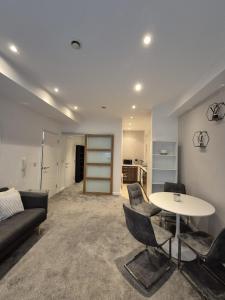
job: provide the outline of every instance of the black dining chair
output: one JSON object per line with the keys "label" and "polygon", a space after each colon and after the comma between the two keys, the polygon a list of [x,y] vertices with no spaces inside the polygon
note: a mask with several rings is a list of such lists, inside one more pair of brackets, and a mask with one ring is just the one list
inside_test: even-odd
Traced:
{"label": "black dining chair", "polygon": [[[217,239],[213,239],[211,235],[205,232],[201,231],[192,232],[188,233],[182,233],[178,236],[179,240],[179,259],[181,255],[181,243],[183,243],[195,252],[199,259],[208,264],[214,263],[216,262],[225,263],[225,227],[216,238]],[[180,258],[178,261],[179,261],[180,264]]]}
{"label": "black dining chair", "polygon": [[[132,236],[138,241],[146,246],[145,250],[144,250],[139,253],[130,261],[124,265],[124,266],[131,276],[138,282],[146,289],[148,289],[157,281],[168,271],[170,270],[171,264],[170,260],[171,258],[171,240],[172,234],[164,229],[152,223],[150,217],[134,210],[130,206],[123,204],[123,206],[126,222],[127,227]],[[162,246],[169,241],[169,256],[163,253]],[[151,252],[148,247],[155,250]]]}
{"label": "black dining chair", "polygon": [[164,185],[164,192],[170,192],[175,193],[186,194],[186,190],[185,185],[181,183],[177,183],[165,182]]}
{"label": "black dining chair", "polygon": [[[178,236],[178,267],[188,280],[189,280],[192,284],[194,280],[194,285],[200,293],[202,295],[208,299],[211,299],[212,295],[216,293],[219,300],[220,299],[225,299],[225,266],[224,268],[225,260],[225,227],[216,238],[217,239],[213,239],[212,236],[207,233],[200,231],[188,233],[183,233]],[[183,243],[193,251],[197,255],[197,259],[193,262],[183,263],[181,268],[181,244]]]}
{"label": "black dining chair", "polygon": [[[186,194],[186,189],[184,184],[180,183],[165,182],[164,185],[164,192],[168,192],[182,194]],[[160,215],[161,219],[160,224],[163,224],[164,222],[164,226],[167,227],[167,224],[176,224],[176,214],[163,210]],[[181,222],[185,223],[184,222],[184,221],[181,217]],[[188,224],[188,219],[187,222]]]}
{"label": "black dining chair", "polygon": [[147,203],[144,198],[143,194],[142,189],[139,183],[135,183],[127,185],[128,192],[130,204],[132,208],[142,213],[144,213],[151,217],[157,214],[161,211],[161,209],[151,203]]}

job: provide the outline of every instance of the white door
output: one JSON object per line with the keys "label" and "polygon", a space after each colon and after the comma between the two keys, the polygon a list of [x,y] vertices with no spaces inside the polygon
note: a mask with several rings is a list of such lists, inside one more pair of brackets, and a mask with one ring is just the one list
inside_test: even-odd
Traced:
{"label": "white door", "polygon": [[56,134],[51,133],[44,131],[43,134],[43,142],[44,140],[42,151],[42,172],[41,189],[44,190],[48,190],[49,192],[49,197],[53,196],[57,191],[58,187],[59,167],[59,136]]}
{"label": "white door", "polygon": [[65,154],[64,169],[64,186],[67,187],[73,184],[74,183],[75,171],[75,166],[74,162],[75,158],[75,149],[74,142],[73,138],[69,137],[67,137],[66,140]]}

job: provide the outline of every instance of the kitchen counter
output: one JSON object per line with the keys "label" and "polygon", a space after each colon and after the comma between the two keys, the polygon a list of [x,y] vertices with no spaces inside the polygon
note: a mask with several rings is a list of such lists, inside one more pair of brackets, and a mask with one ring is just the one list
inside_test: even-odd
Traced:
{"label": "kitchen counter", "polygon": [[143,165],[133,164],[131,165],[127,164],[123,164],[122,167],[123,179],[123,183],[130,184],[130,183],[139,182],[141,185],[145,193],[147,193],[147,175],[148,177],[147,167],[141,166]]}
{"label": "kitchen counter", "polygon": [[147,167],[142,166],[142,165],[135,164],[129,165],[131,164],[124,164],[121,166],[130,167],[136,167],[140,168],[144,171],[147,172]]}

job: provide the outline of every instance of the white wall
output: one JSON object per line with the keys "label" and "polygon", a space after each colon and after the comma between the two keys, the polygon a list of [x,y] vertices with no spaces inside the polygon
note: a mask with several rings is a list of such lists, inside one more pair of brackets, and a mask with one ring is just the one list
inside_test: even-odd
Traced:
{"label": "white wall", "polygon": [[127,130],[123,131],[123,149],[122,153],[123,159],[130,159],[134,160],[135,159],[144,160],[144,131],[125,131]]}
{"label": "white wall", "polygon": [[172,106],[169,102],[169,104],[165,103],[157,106],[153,108],[152,113],[152,140],[167,141],[177,141],[178,139],[178,118],[170,116],[169,116]]}
{"label": "white wall", "polygon": [[[177,142],[178,140],[178,118],[170,115],[171,110],[173,106],[172,107],[172,103],[163,103],[153,108],[152,113],[152,121],[151,142],[151,146],[150,150],[151,156],[152,156],[153,146],[152,148],[153,141],[173,141]],[[157,181],[164,182],[165,180],[165,175],[161,172],[160,176],[157,171],[156,171],[152,169],[153,161],[154,157],[152,157],[151,160],[151,165],[150,170],[151,174],[149,177],[151,176],[150,180],[153,181],[153,177],[157,176]],[[152,185],[152,189],[149,189],[149,193],[159,191],[163,191],[163,185],[158,185],[154,186]],[[170,182],[171,181],[177,181],[177,173],[176,171],[175,177],[174,179],[174,174],[172,174]]]}
{"label": "white wall", "polygon": [[[26,107],[4,99],[0,98],[0,186],[14,186],[18,189],[40,189],[41,159],[41,153],[42,131],[43,129],[55,132],[60,135],[62,128],[62,124],[58,123],[39,114],[31,110]],[[113,188],[113,194],[120,194],[121,176],[121,162],[122,122],[121,120],[109,121],[102,121],[91,120],[85,121],[79,124],[66,129],[75,133],[91,134],[95,133],[104,134],[114,134],[114,165]],[[27,167],[25,176],[23,176],[21,169],[21,159],[26,157]],[[61,170],[59,190],[64,187],[63,171],[62,173],[63,166],[60,166]],[[63,146],[61,150],[61,156],[64,151]],[[63,139],[60,144],[63,145]]]}
{"label": "white wall", "polygon": [[[44,129],[59,133],[61,130],[61,125],[30,110],[26,107],[0,98],[0,186],[13,186],[19,189],[40,189],[40,175],[41,153],[42,130]],[[27,168],[25,176],[24,177],[21,171],[21,162],[22,158],[26,158]]]}
{"label": "white wall", "polygon": [[[180,154],[180,180],[186,185],[187,191],[190,194],[202,198],[215,206],[217,212],[212,216],[194,220],[201,229],[206,230],[215,235],[225,226],[225,153],[225,120],[218,122],[209,122],[206,117],[206,112],[209,105],[215,102],[224,101],[225,97],[225,89],[183,115],[179,121],[179,132]],[[193,147],[192,140],[194,132],[200,130],[207,130],[210,137],[210,141],[208,146],[205,151],[202,151],[198,148]]]}
{"label": "white wall", "polygon": [[72,132],[82,134],[114,134],[114,151],[113,174],[113,195],[120,195],[121,184],[122,162],[122,120],[101,120],[97,119],[90,119],[82,122],[76,126],[71,126],[64,128],[63,132]]}

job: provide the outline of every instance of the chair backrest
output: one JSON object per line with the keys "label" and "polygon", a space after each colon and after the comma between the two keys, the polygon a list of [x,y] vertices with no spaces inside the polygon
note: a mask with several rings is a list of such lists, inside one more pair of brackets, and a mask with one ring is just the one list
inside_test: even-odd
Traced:
{"label": "chair backrest", "polygon": [[186,194],[186,192],[185,185],[181,183],[177,183],[165,182],[164,185],[164,192],[170,192],[177,193]]}
{"label": "chair backrest", "polygon": [[144,202],[144,199],[141,187],[139,183],[128,184],[127,186],[129,197],[131,207],[135,207],[134,206]]}
{"label": "chair backrest", "polygon": [[156,240],[153,228],[149,217],[136,211],[124,204],[123,205],[123,206],[126,222],[127,227],[132,236],[137,240],[143,244],[148,246],[157,247],[158,245],[157,241]]}
{"label": "chair backrest", "polygon": [[225,263],[225,227],[219,234],[212,244],[207,256],[206,260],[208,261],[206,262],[216,262]]}

